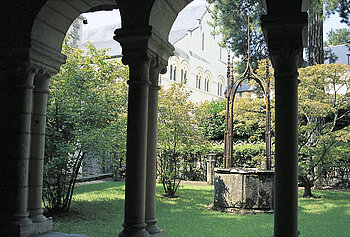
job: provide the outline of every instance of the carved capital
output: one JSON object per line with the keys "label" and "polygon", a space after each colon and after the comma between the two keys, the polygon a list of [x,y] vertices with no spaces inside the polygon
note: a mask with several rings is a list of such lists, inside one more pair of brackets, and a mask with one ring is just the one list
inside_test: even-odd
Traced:
{"label": "carved capital", "polygon": [[303,60],[302,55],[302,51],[305,41],[307,46],[307,13],[303,12],[298,13],[274,15],[266,15],[261,17],[261,23],[271,58],[272,63],[275,69],[275,75],[283,75],[287,76],[287,74],[295,76],[297,75],[297,68],[302,65]]}
{"label": "carved capital", "polygon": [[157,56],[158,57],[154,57],[151,62],[150,75],[150,80],[152,84],[151,85],[151,89],[160,90],[160,86],[158,86],[159,78],[159,74],[165,71],[166,73],[166,70],[167,62],[163,60]]}
{"label": "carved capital", "polygon": [[48,72],[43,69],[39,69],[35,77],[34,82],[34,88],[33,92],[36,93],[41,93],[48,94],[49,92],[49,84],[50,80],[49,79],[54,75],[49,72]]}
{"label": "carved capital", "polygon": [[151,26],[140,29],[119,29],[115,30],[115,34],[114,39],[120,43],[122,47],[123,55],[122,63],[129,65],[132,61],[136,60],[143,55],[145,51],[152,52],[160,58],[167,61],[170,56],[173,55],[174,47],[168,42],[163,40]]}
{"label": "carved capital", "polygon": [[281,77],[292,77],[296,78],[298,74],[297,71],[298,66],[302,63],[300,61],[302,58],[302,48],[298,49],[288,48],[281,48],[278,50],[270,50],[270,54],[273,66],[275,71],[274,73],[276,78]]}

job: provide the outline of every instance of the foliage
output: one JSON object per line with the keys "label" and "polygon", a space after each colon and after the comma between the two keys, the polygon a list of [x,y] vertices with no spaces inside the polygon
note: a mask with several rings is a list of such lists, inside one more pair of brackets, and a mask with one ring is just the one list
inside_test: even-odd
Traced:
{"label": "foliage", "polygon": [[260,25],[260,17],[265,11],[257,1],[249,0],[206,0],[210,3],[213,3],[213,8],[209,9],[213,17],[214,21],[210,23],[215,29],[212,33],[215,35],[221,33],[222,37],[222,45],[226,45],[236,54],[234,55],[243,59],[238,66],[240,74],[243,72],[247,55],[248,39],[248,15],[250,18],[250,22],[249,26],[250,30],[250,53],[252,65],[255,69],[257,67],[258,61],[266,57],[266,45],[264,41],[263,34]]}
{"label": "foliage", "polygon": [[[223,37],[223,41],[222,45],[228,45],[236,55],[244,59],[239,65],[239,72],[242,72],[247,49],[247,15],[250,15],[251,43],[251,56],[253,67],[256,68],[259,60],[266,58],[266,47],[260,25],[260,17],[265,11],[257,1],[249,0],[206,0],[215,5],[210,9],[213,19],[212,26],[214,27],[213,34],[221,33]],[[350,26],[350,20],[349,0],[316,0],[311,3],[309,10],[309,47],[307,52],[308,56],[308,65],[322,64],[324,60],[323,43],[323,22],[325,18],[333,14],[337,11],[340,15],[342,21]]]}
{"label": "foliage", "polygon": [[261,160],[265,158],[266,156],[266,147],[264,142],[259,142],[257,143],[238,143],[233,146],[233,153],[232,151],[233,157],[234,167],[247,168],[256,168],[260,166]]}
{"label": "foliage", "polygon": [[[204,236],[208,237],[227,236],[242,236],[246,237],[269,236],[273,231],[273,215],[269,214],[251,215],[240,215],[229,213],[208,211],[205,207],[213,201],[214,186],[188,185],[184,184],[178,192],[181,197],[171,200],[160,196],[162,189],[161,185],[157,185],[157,213],[158,225],[165,230],[167,236],[171,237],[178,236]],[[110,237],[122,230],[124,199],[125,186],[123,182],[106,182],[102,183],[85,185],[77,187],[74,196],[75,201],[72,206],[72,212],[68,215],[55,216],[53,229],[58,232],[69,233],[77,233],[90,236],[103,237]],[[300,224],[298,228],[302,234],[312,237],[327,237],[331,236],[344,237],[348,235],[349,225],[348,217],[350,210],[350,191],[326,191],[314,191],[318,195],[322,195],[323,199],[311,199],[299,198],[299,211],[298,218]],[[298,195],[302,195],[301,190]]]}
{"label": "foliage", "polygon": [[182,83],[174,83],[166,90],[164,89],[160,90],[158,112],[159,112],[158,121],[158,147],[160,150],[160,154],[159,171],[160,179],[163,185],[166,196],[173,197],[178,189],[181,179],[181,174],[180,170],[181,166],[181,154],[190,149],[193,145],[201,143],[203,139],[198,131],[195,122],[196,106],[188,100],[190,93],[186,91]]}
{"label": "foliage", "polygon": [[350,29],[344,28],[340,28],[342,29],[334,29],[336,30],[331,29],[328,33],[327,31],[328,40],[325,44],[326,46],[331,45],[338,45],[348,43],[350,42]]}
{"label": "foliage", "polygon": [[46,209],[51,212],[63,212],[69,210],[76,180],[84,155],[92,152],[100,157],[110,159],[116,156],[120,159],[124,159],[127,104],[127,92],[125,80],[128,74],[127,68],[123,66],[118,62],[113,60],[107,60],[106,50],[97,50],[93,45],[89,45],[85,55],[82,50],[69,47],[66,40],[61,51],[68,56],[66,64],[62,65],[59,73],[53,77],[50,83],[50,95],[48,101],[45,159],[44,170],[44,185],[43,198]]}
{"label": "foliage", "polygon": [[336,13],[334,12],[338,12],[341,19],[341,22],[347,24],[349,27],[350,25],[350,10],[349,5],[350,7],[350,1],[348,0],[325,0],[325,7],[327,15],[330,15]]}
{"label": "foliage", "polygon": [[203,135],[203,136],[207,137],[211,140],[219,140],[224,138],[225,122],[225,117],[223,113],[226,108],[226,102],[223,100],[213,100],[211,101],[206,101],[200,105],[199,112],[197,118],[197,122],[199,130]]}
{"label": "foliage", "polygon": [[[336,64],[328,64],[326,65],[317,65],[304,68],[299,70],[299,78],[301,82],[299,86],[299,174],[300,180],[305,187],[305,196],[312,196],[311,191],[311,187],[316,179],[325,172],[327,167],[331,166],[336,161],[334,153],[339,146],[347,142],[350,137],[349,128],[350,120],[343,120],[350,114],[350,93],[349,89],[350,77],[350,67],[346,65]],[[319,167],[320,171],[315,173],[315,167]],[[350,159],[346,155],[340,159]]]}

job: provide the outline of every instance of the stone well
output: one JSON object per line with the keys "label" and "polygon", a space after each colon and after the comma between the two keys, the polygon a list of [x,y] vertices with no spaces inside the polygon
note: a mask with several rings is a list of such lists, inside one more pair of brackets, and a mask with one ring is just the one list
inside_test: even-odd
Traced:
{"label": "stone well", "polygon": [[246,213],[273,212],[273,198],[274,176],[274,172],[271,170],[247,169],[233,169],[215,168],[214,195],[214,209],[224,211]]}

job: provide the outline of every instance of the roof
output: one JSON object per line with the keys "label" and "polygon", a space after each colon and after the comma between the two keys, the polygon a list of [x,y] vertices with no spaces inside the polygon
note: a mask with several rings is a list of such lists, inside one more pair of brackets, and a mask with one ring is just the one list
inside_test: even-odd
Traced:
{"label": "roof", "polygon": [[[251,92],[255,90],[255,88],[251,86],[250,86],[246,83],[242,82],[238,88],[236,92],[238,93],[241,92]],[[233,86],[234,90],[236,87],[235,83]],[[231,91],[232,85],[232,84],[229,87]],[[224,94],[226,95],[227,91],[225,90]]]}
{"label": "roof", "polygon": [[[197,19],[202,19],[207,9],[208,3],[204,0],[195,0],[187,5],[178,15],[173,25],[169,35],[169,40],[172,44],[179,40],[185,36],[189,30],[193,30],[198,27],[198,23]],[[106,53],[111,56],[121,56],[122,52],[121,47],[119,43],[113,39],[115,29],[121,28],[121,22],[117,22],[114,24],[108,25],[83,31],[82,36],[82,42],[84,46],[89,42],[93,43],[98,49],[109,48],[110,50]],[[183,54],[185,52],[178,52],[179,54]]]}
{"label": "roof", "polygon": [[169,35],[169,41],[170,43],[174,43],[181,39],[182,38],[187,34],[187,31],[189,31],[193,30],[198,27],[198,19],[202,19],[207,10],[208,3],[204,0],[194,0],[194,1],[187,5],[178,15],[173,25]]}
{"label": "roof", "polygon": [[106,25],[101,27],[95,28],[89,30],[83,31],[82,38],[82,44],[85,46],[88,42],[92,43],[99,49],[109,48],[110,49],[107,53],[107,55],[114,56],[118,56],[122,54],[121,51],[121,47],[119,43],[113,39],[115,29],[116,29],[121,27],[120,22],[115,23],[117,24]]}
{"label": "roof", "polygon": [[335,58],[329,57],[325,60],[325,63],[336,63],[347,64],[347,66],[350,62],[349,63],[350,57],[350,44],[348,43],[349,44],[344,44],[335,46],[331,46],[325,47],[325,52],[328,51],[330,51],[330,53],[336,56]]}

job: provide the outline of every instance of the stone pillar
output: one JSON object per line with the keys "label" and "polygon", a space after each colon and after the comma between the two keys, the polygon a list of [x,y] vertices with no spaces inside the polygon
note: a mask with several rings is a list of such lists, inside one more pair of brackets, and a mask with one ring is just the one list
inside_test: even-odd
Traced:
{"label": "stone pillar", "polygon": [[52,221],[41,214],[43,213],[42,206],[42,198],[43,176],[43,166],[44,160],[45,140],[46,115],[47,107],[47,101],[49,90],[49,81],[50,75],[41,71],[34,79],[33,104],[32,112],[31,131],[31,148],[29,166],[29,179],[28,183],[29,189],[29,199],[28,208],[31,220],[35,223],[46,223],[46,228],[41,227],[42,231],[40,232],[46,232],[52,229]]}
{"label": "stone pillar", "polygon": [[157,142],[157,129],[158,95],[158,91],[160,90],[160,86],[158,84],[159,74],[166,64],[166,62],[160,63],[158,58],[152,58],[152,64],[150,70],[150,78],[151,84],[149,92],[148,122],[148,130],[147,151],[146,186],[146,200],[145,207],[146,209],[145,218],[147,226],[146,229],[151,236],[155,236],[159,237],[164,236],[164,231],[160,229],[157,225],[157,220],[155,216],[156,198],[156,174]]}
{"label": "stone pillar", "polygon": [[297,69],[302,61],[303,35],[303,29],[307,23],[307,13],[294,13],[291,15],[286,14],[274,15],[267,15],[262,17],[262,25],[268,45],[275,73],[275,129],[276,133],[275,152],[275,180],[274,227],[274,236],[298,236],[298,188],[297,181],[298,173],[297,169],[298,165],[298,133],[297,116],[298,108],[297,85]]}
{"label": "stone pillar", "polygon": [[150,68],[150,57],[151,55],[149,50],[141,50],[130,54],[124,52],[123,62],[129,65],[129,72],[130,74],[128,83],[129,87],[128,102],[127,140],[126,167],[125,200],[124,229],[118,236],[149,236],[149,234],[145,229],[146,225],[145,220],[146,177],[147,137],[148,115],[149,88],[150,84],[149,78]]}
{"label": "stone pillar", "polygon": [[213,185],[214,183],[214,176],[215,160],[215,154],[208,154],[207,167],[207,183],[210,183],[208,184]]}
{"label": "stone pillar", "polygon": [[29,214],[27,210],[28,196],[28,170],[30,150],[30,132],[33,88],[33,82],[36,72],[35,68],[20,64],[15,66],[9,66],[6,68],[0,68],[0,99],[1,103],[0,108],[0,152],[1,156],[0,161],[0,172],[2,177],[0,187],[0,202],[2,206],[0,218],[0,227],[1,235],[6,236],[18,236],[23,227],[31,224],[31,220],[28,218]]}

